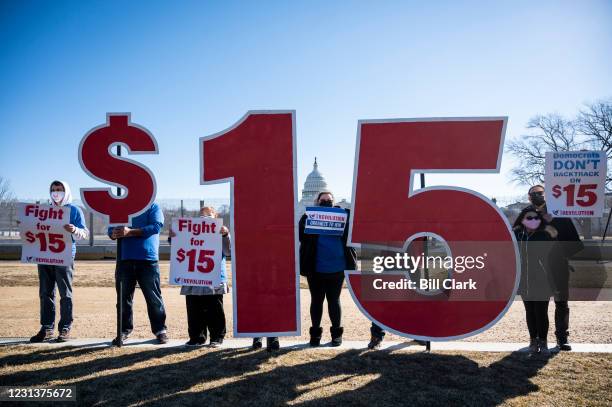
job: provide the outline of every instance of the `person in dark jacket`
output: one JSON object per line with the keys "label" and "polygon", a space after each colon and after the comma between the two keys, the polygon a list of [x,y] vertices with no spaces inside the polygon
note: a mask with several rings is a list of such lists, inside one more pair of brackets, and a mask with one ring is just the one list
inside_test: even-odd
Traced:
{"label": "person in dark jacket", "polygon": [[534,210],[520,212],[517,221],[518,225],[513,228],[519,247],[521,262],[521,279],[519,287],[519,294],[521,295],[526,312],[526,320],[530,337],[529,351],[533,354],[540,353],[545,355],[549,354],[547,339],[549,326],[548,313],[548,304],[552,294],[551,281],[551,259],[553,246],[557,236],[556,230],[544,221],[542,213]]}
{"label": "person in dark jacket", "polygon": [[[331,346],[339,346],[342,342],[343,328],[341,324],[341,312],[340,295],[344,280],[344,270],[356,270],[356,253],[354,248],[347,246],[350,211],[347,210],[347,219],[342,236],[305,234],[305,225],[307,216],[303,215],[299,222],[300,258],[300,274],[307,277],[311,298],[310,312],[312,324],[310,331],[310,346],[319,346],[322,334],[321,322],[323,310],[323,301],[327,299],[329,316],[332,324],[330,331],[332,339]],[[318,194],[315,204],[324,207],[332,207],[334,202],[332,193],[325,191]]]}
{"label": "person in dark jacket", "polygon": [[[569,291],[569,272],[570,268],[568,259],[583,249],[584,246],[572,221],[570,218],[553,217],[547,211],[545,199],[545,188],[541,185],[534,185],[528,190],[529,200],[532,204],[522,211],[535,210],[542,213],[544,221],[554,227],[558,233],[557,242],[554,247],[551,261],[553,292],[555,303],[555,335],[559,349],[565,351],[570,351],[572,346],[568,343],[569,329],[569,307],[568,303]],[[517,227],[517,222],[513,225]]]}

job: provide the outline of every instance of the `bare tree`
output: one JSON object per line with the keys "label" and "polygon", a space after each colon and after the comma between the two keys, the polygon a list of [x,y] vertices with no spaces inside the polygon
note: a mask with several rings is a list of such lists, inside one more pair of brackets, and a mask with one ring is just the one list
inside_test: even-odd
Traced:
{"label": "bare tree", "polygon": [[3,205],[9,202],[13,202],[15,198],[12,191],[9,180],[1,176],[0,177],[0,205]]}
{"label": "bare tree", "polygon": [[[612,99],[611,99],[588,104],[579,112],[575,121],[575,126],[578,132],[585,138],[586,142],[591,149],[605,151],[608,162],[612,159]],[[606,180],[606,188],[608,191],[612,190],[612,169],[609,165]]]}
{"label": "bare tree", "polygon": [[527,127],[532,133],[508,142],[506,150],[520,161],[511,171],[513,180],[521,184],[530,185],[544,182],[545,153],[549,151],[569,151],[579,149],[583,143],[579,141],[577,132],[574,123],[557,114],[537,115],[529,120]]}
{"label": "bare tree", "polygon": [[16,217],[16,212],[17,201],[11,187],[8,179],[0,176],[0,229],[9,231],[9,235],[12,231],[14,226],[14,221]]}

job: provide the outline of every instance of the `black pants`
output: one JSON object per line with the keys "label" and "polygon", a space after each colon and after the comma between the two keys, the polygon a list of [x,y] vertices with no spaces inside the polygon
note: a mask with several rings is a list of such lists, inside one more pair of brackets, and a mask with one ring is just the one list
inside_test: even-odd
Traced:
{"label": "black pants", "polygon": [[372,322],[370,330],[371,332],[372,337],[374,337],[382,340],[383,339],[385,335],[385,331],[379,326],[373,322]]}
{"label": "black pants", "polygon": [[526,312],[526,319],[529,332],[530,338],[538,338],[542,340],[546,340],[549,328],[548,309],[549,301],[523,301]]}
{"label": "black pants", "polygon": [[217,341],[222,341],[226,333],[226,323],[223,305],[223,294],[217,294],[215,295],[185,295],[186,301],[188,325],[188,332],[191,340],[205,342],[207,337],[207,331],[210,332],[210,340],[214,342]]}
{"label": "black pants", "polygon": [[337,328],[341,327],[341,313],[340,296],[342,287],[344,280],[344,271],[332,273],[320,273],[316,272],[307,277],[311,297],[310,314],[311,314],[312,326],[316,328],[320,327],[322,317],[324,300],[327,299],[329,316],[333,327]]}
{"label": "black pants", "polygon": [[569,313],[570,313],[568,304],[569,292],[569,266],[567,260],[563,260],[553,269],[554,271],[552,276],[553,278],[555,309],[555,334],[558,342],[565,343],[567,340],[569,333]]}
{"label": "black pants", "polygon": [[570,312],[568,304],[568,301],[557,301],[555,298],[555,335],[558,341],[558,342],[565,343],[569,335],[569,316]]}

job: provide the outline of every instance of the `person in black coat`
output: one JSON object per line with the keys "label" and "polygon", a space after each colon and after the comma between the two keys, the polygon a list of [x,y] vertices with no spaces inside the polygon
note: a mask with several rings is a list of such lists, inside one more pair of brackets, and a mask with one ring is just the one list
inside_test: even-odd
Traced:
{"label": "person in black coat", "polygon": [[549,328],[548,311],[549,301],[553,291],[551,286],[552,280],[551,258],[554,244],[557,238],[557,233],[555,229],[544,221],[542,213],[534,210],[527,210],[520,213],[517,219],[517,225],[513,228],[519,248],[521,263],[521,278],[519,288],[519,293],[522,298],[526,313],[526,320],[530,337],[529,352],[536,353],[549,354],[547,338]]}
{"label": "person in black coat", "polygon": [[[554,227],[558,233],[557,242],[554,247],[551,261],[553,292],[555,303],[555,334],[559,350],[568,351],[572,349],[568,342],[569,330],[569,316],[570,312],[568,303],[569,289],[569,272],[570,268],[568,259],[582,250],[584,246],[571,219],[569,218],[552,217],[547,211],[545,199],[545,191],[543,185],[534,185],[529,189],[528,194],[531,205],[522,210],[524,211],[535,210],[542,213],[543,218],[546,223]],[[516,221],[513,226],[518,226]]]}
{"label": "person in black coat", "polygon": [[[310,330],[310,346],[319,346],[322,334],[321,322],[323,310],[323,301],[327,299],[329,316],[332,323],[330,330],[332,341],[332,346],[339,346],[342,342],[343,327],[341,325],[341,314],[340,295],[344,280],[344,270],[356,270],[356,253],[354,248],[347,246],[350,212],[347,208],[347,220],[345,224],[344,232],[342,236],[310,234],[305,234],[305,225],[307,217],[304,213],[299,222],[300,258],[300,274],[307,278],[311,297],[310,313],[312,322]],[[333,194],[326,191],[318,194],[315,204],[324,207],[332,207],[334,202]]]}

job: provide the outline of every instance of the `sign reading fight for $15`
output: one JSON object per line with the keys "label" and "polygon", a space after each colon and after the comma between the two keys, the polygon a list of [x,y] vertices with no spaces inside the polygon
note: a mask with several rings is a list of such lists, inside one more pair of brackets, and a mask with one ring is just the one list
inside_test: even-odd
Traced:
{"label": "sign reading fight for $15", "polygon": [[222,238],[221,234],[222,220],[211,218],[179,218],[173,220],[172,229],[175,234],[171,243],[171,260],[169,282],[173,285],[204,286],[215,288],[221,284]]}
{"label": "sign reading fight for $15", "polygon": [[70,208],[46,205],[20,203],[18,208],[19,224],[22,247],[21,263],[33,263],[50,265],[65,266],[72,264],[72,243],[70,233],[64,229],[64,225],[69,224]]}

